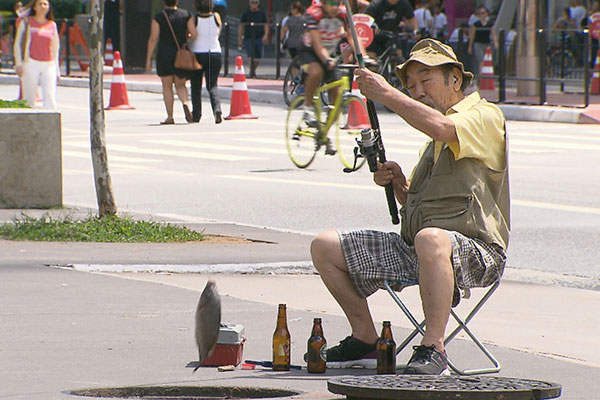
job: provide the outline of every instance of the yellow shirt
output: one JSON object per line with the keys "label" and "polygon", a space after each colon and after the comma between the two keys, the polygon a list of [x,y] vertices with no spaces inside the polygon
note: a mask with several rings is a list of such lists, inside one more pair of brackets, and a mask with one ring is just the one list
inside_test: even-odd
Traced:
{"label": "yellow shirt", "polygon": [[[447,145],[453,153],[456,160],[463,158],[474,158],[480,160],[486,167],[499,171],[505,168],[504,125],[504,116],[501,110],[496,105],[481,98],[478,92],[474,92],[448,110],[446,114],[454,122],[458,142],[452,142],[448,143],[435,141],[434,162],[438,159],[443,148]],[[428,141],[419,152],[421,156],[431,141]],[[409,177],[411,181],[414,173],[414,168]]]}
{"label": "yellow shirt", "polygon": [[[497,170],[505,169],[505,158],[504,117],[502,112],[496,105],[481,98],[478,92],[474,92],[449,109],[446,115],[454,122],[458,142],[446,143],[452,151],[456,160],[463,158],[474,158],[479,160],[490,169]],[[434,158],[436,161],[445,143],[436,141]]]}

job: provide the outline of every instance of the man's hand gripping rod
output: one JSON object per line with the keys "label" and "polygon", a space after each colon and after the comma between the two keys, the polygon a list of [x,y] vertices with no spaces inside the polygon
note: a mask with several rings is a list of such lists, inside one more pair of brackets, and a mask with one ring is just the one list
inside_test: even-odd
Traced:
{"label": "man's hand gripping rod", "polygon": [[[386,162],[386,158],[385,151],[381,137],[379,121],[373,101],[367,98],[366,104],[371,127],[371,129],[365,129],[361,131],[361,141],[357,141],[362,154],[367,160],[371,172],[377,172],[377,161],[382,163]],[[348,23],[353,41],[356,58],[360,69],[365,67],[363,56],[361,52],[349,2],[348,0],[344,0],[344,4],[346,8],[347,12]],[[399,224],[398,211],[393,189],[392,183],[385,185],[385,190],[389,211],[394,225]]]}

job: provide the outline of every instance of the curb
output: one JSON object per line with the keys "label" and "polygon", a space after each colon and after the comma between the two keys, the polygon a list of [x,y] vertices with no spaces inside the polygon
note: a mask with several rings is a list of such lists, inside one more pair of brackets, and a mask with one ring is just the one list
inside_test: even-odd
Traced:
{"label": "curb", "polygon": [[[183,274],[222,274],[263,275],[316,275],[318,274],[311,261],[283,261],[281,262],[233,263],[213,264],[85,264],[49,265],[49,267],[63,269],[72,269],[80,272],[103,273],[152,273]],[[589,277],[571,276],[537,270],[506,267],[501,281],[550,286],[558,286],[586,290],[600,291],[600,281]]]}
{"label": "curb", "polygon": [[[582,117],[586,109],[578,109],[562,107],[516,105],[504,104],[498,105],[503,112],[507,120],[538,122],[544,122],[567,123],[576,124],[590,120]],[[270,90],[252,89],[248,88],[248,93],[250,101],[269,104],[282,104],[282,92]],[[138,82],[126,82],[127,90],[162,94],[162,88],[160,83]],[[89,84],[88,80],[83,78],[76,78],[62,77],[57,85],[67,87],[87,88]],[[15,75],[0,74],[0,84],[18,84],[20,79]],[[232,88],[228,87],[219,86],[219,95],[223,98],[231,98]],[[112,82],[105,81],[103,85],[104,89],[110,89]],[[208,92],[203,90],[202,97],[208,98]]]}
{"label": "curb", "polygon": [[[248,89],[248,93],[250,101],[255,101],[260,103],[275,104],[282,104],[282,92],[270,90]],[[126,82],[126,87],[128,91],[139,91],[153,93],[162,94],[162,87],[160,83],[144,82]],[[61,77],[58,86],[80,88],[89,88],[89,80],[82,78],[75,78]],[[16,75],[0,74],[0,84],[10,84],[19,85],[19,80]],[[220,86],[218,89],[220,98],[231,98],[232,88]],[[111,89],[112,82],[106,81],[103,82],[103,88],[107,90]],[[208,91],[204,90],[202,93],[202,98],[209,98]]]}

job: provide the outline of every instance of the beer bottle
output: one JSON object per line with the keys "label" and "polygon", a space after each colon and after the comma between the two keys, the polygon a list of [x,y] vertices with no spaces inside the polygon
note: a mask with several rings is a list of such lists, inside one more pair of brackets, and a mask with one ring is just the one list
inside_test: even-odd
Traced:
{"label": "beer bottle", "polygon": [[308,341],[307,371],[310,373],[324,373],[326,369],[326,352],[327,348],[326,344],[326,340],[323,335],[321,320],[321,318],[314,318],[313,326],[311,336]]}
{"label": "beer bottle", "polygon": [[286,305],[284,304],[279,304],[277,324],[273,337],[273,370],[278,371],[290,371],[290,351],[291,343],[290,334],[287,326]]}
{"label": "beer bottle", "polygon": [[381,335],[376,344],[377,356],[377,374],[396,374],[396,345],[393,339],[390,321],[384,321]]}

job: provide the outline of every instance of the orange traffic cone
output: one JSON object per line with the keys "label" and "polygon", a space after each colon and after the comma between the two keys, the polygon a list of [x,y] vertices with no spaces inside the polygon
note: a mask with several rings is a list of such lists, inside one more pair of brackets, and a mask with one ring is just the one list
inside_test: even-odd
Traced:
{"label": "orange traffic cone", "polygon": [[243,61],[241,56],[236,56],[236,62],[230,107],[230,114],[225,118],[226,120],[237,119],[257,119],[258,117],[252,114],[251,110],[243,65]]}
{"label": "orange traffic cone", "polygon": [[494,75],[492,58],[491,47],[487,46],[483,60],[480,71],[480,75],[479,90],[495,90],[495,79],[492,77],[488,77]]}
{"label": "orange traffic cone", "polygon": [[351,93],[356,95],[362,99],[363,104],[361,105],[355,101],[351,102],[349,107],[348,114],[348,119],[346,125],[341,129],[367,129],[371,127],[366,108],[366,102],[360,91],[356,80],[353,80]]}
{"label": "orange traffic cone", "polygon": [[594,71],[592,77],[591,88],[590,93],[593,94],[600,94],[600,50],[598,50],[597,55],[595,62]]}
{"label": "orange traffic cone", "polygon": [[107,37],[105,54],[104,61],[104,65],[107,66],[113,66],[114,59],[113,48],[112,39]]}
{"label": "orange traffic cone", "polygon": [[105,109],[107,110],[122,109],[120,110],[135,109],[129,104],[122,63],[119,51],[114,51],[114,58],[112,78],[110,100],[109,106]]}

